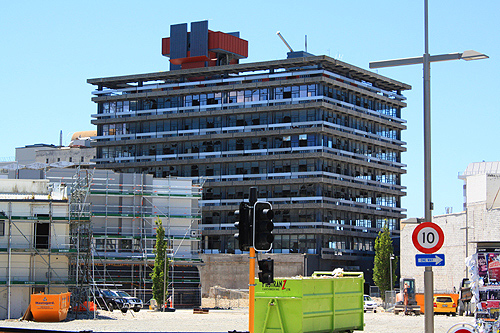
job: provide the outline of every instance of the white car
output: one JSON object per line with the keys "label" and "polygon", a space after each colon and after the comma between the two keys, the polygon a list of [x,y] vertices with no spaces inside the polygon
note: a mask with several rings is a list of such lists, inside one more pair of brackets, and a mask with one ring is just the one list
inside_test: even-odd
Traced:
{"label": "white car", "polygon": [[364,312],[369,311],[373,311],[375,314],[376,312],[377,306],[376,302],[373,301],[370,296],[366,295],[364,295]]}

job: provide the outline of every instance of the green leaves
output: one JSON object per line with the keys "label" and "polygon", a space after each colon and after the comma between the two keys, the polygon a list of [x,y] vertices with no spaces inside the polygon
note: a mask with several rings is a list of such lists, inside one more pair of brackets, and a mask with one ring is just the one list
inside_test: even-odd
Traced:
{"label": "green leaves", "polygon": [[165,239],[165,229],[163,228],[161,219],[158,218],[155,222],[157,226],[156,231],[156,243],[155,247],[153,251],[156,255],[154,264],[153,271],[150,275],[152,279],[153,283],[152,287],[153,297],[159,304],[163,304],[162,303],[166,294],[166,290],[164,290],[164,286],[168,285],[168,280],[169,260],[166,254],[167,247],[167,243]]}
{"label": "green leaves", "polygon": [[[396,281],[397,277],[395,273],[398,260],[398,257],[393,257],[391,266],[390,259],[394,252],[393,246],[388,227],[385,225],[378,235],[375,241],[375,253],[373,273],[373,280],[380,290],[381,296],[385,300],[385,291],[391,290],[391,273],[393,286]],[[391,267],[392,265],[392,270],[390,273]]]}

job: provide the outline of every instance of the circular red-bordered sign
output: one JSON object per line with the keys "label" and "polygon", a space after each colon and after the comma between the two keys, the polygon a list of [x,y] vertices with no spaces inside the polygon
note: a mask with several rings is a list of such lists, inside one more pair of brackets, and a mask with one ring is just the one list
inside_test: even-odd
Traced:
{"label": "circular red-bordered sign", "polygon": [[447,332],[448,333],[472,333],[475,331],[473,326],[469,324],[465,323],[460,323],[452,326]]}
{"label": "circular red-bordered sign", "polygon": [[444,242],[444,234],[442,230],[438,225],[431,222],[425,222],[418,225],[413,232],[412,236],[412,240],[414,245],[416,249],[423,253],[430,254],[434,253],[439,250],[442,246]]}

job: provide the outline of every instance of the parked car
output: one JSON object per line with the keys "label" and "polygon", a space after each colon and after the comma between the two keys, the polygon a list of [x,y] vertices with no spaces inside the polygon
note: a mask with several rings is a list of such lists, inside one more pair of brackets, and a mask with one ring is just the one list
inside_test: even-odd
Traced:
{"label": "parked car", "polygon": [[434,296],[433,302],[434,308],[434,313],[439,313],[452,314],[454,317],[457,313],[457,305],[450,296]]}
{"label": "parked car", "polygon": [[136,297],[130,296],[127,292],[118,290],[112,290],[121,297],[127,300],[129,304],[129,308],[133,310],[135,312],[139,312],[143,307],[143,301],[140,299]]}
{"label": "parked car", "polygon": [[371,297],[367,295],[364,295],[364,312],[368,311],[372,311],[375,313],[376,313],[377,305],[375,301],[373,301]]}
{"label": "parked car", "polygon": [[116,293],[110,290],[106,289],[101,289],[96,291],[95,298],[97,303],[101,309],[112,311],[115,309],[119,309],[124,313],[126,313],[130,306],[129,302],[125,298],[121,297]]}

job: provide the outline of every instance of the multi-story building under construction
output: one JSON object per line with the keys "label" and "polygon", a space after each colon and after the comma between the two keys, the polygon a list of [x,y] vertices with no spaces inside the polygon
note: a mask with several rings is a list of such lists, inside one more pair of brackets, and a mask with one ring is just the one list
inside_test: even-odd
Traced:
{"label": "multi-story building under construction", "polygon": [[75,252],[71,245],[69,203],[67,190],[66,186],[54,186],[46,180],[20,180],[0,179],[0,261],[4,274],[0,274],[0,319],[20,318],[28,307],[31,294],[39,292],[56,293],[68,291],[74,283],[69,270],[71,258]]}
{"label": "multi-story building under construction", "polygon": [[167,255],[170,261],[168,290],[178,308],[187,307],[197,307],[201,305],[200,275],[198,270],[199,258],[199,225],[200,215],[198,201],[201,197],[201,188],[189,179],[170,178],[162,179],[142,174],[120,174],[106,170],[54,169],[44,171],[44,179],[0,179],[0,261],[6,273],[0,276],[0,319],[20,318],[29,306],[30,294],[41,292],[49,293],[72,292],[72,305],[76,306],[93,297],[95,288],[107,288],[124,290],[146,302],[151,299],[151,273],[155,257],[154,250],[157,220],[161,220],[166,232],[168,248]]}
{"label": "multi-story building under construction", "polygon": [[[153,178],[152,175],[131,173],[123,174],[107,170],[79,170],[79,179],[88,179],[89,185],[82,201],[89,204],[90,232],[92,236],[91,259],[89,266],[92,271],[92,284],[99,287],[125,290],[147,302],[152,298],[151,289],[151,274],[155,257],[154,248],[156,240],[156,223],[159,219],[164,228],[168,246],[167,255],[170,261],[168,293],[173,295],[177,308],[201,306],[200,277],[198,269],[199,260],[199,223],[201,216],[198,202],[201,197],[201,188],[199,184],[193,184],[192,180],[172,177],[166,178]],[[52,169],[47,172],[47,178],[56,184],[65,183],[76,171],[71,169]],[[75,193],[75,189],[71,188],[71,193]]]}
{"label": "multi-story building under construction", "polygon": [[405,195],[401,180],[405,165],[401,163],[401,154],[405,149],[400,133],[407,128],[401,113],[406,104],[402,91],[410,89],[408,85],[326,56],[314,56],[305,52],[290,52],[287,59],[250,63],[239,63],[248,53],[248,44],[235,33],[229,34],[208,30],[208,21],[193,22],[189,33],[186,24],[171,25],[170,37],[163,39],[162,54],[170,57],[170,71],[90,79],[89,83],[96,86],[92,100],[97,104],[97,113],[93,115],[98,134],[95,143],[97,168],[107,168],[122,172],[148,173],[157,177],[179,176],[205,179],[202,204],[203,218],[202,230],[203,234],[202,248],[205,253],[240,253],[234,239],[233,212],[247,196],[249,186],[257,186],[259,198],[271,202],[275,211],[274,253],[305,253],[318,256],[327,266],[362,269],[370,281],[374,252],[374,240],[385,223],[397,235],[399,231],[399,220],[405,217],[400,198]]}

